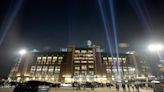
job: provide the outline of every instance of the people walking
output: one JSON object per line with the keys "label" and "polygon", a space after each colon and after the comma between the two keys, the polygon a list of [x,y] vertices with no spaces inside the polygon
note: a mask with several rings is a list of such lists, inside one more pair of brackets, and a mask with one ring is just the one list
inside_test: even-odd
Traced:
{"label": "people walking", "polygon": [[128,92],[130,92],[130,84],[129,83],[127,84]]}
{"label": "people walking", "polygon": [[127,91],[126,90],[125,84],[122,84],[123,91]]}
{"label": "people walking", "polygon": [[116,87],[116,90],[119,91],[119,86],[116,82],[116,86],[115,84]]}
{"label": "people walking", "polygon": [[133,92],[135,92],[134,87],[135,89],[135,85],[133,83],[132,86]]}
{"label": "people walking", "polygon": [[139,85],[137,84],[135,85],[136,89],[136,92],[139,92]]}

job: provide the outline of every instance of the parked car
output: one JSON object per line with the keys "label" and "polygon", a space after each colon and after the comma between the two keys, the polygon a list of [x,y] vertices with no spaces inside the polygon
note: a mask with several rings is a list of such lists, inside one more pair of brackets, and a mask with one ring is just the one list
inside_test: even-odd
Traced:
{"label": "parked car", "polygon": [[106,86],[108,87],[112,87],[115,86],[111,83],[106,83]]}
{"label": "parked car", "polygon": [[48,91],[50,87],[50,83],[37,81],[29,81],[27,82],[22,84],[18,84],[14,89],[14,92],[40,92],[45,91],[43,92],[48,92]]}

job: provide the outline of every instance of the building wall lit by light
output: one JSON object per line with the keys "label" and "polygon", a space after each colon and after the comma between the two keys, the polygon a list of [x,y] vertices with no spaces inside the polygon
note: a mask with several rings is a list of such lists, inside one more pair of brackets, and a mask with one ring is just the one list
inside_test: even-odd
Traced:
{"label": "building wall lit by light", "polygon": [[[99,47],[79,48],[74,46],[70,46],[67,48],[67,52],[35,52],[29,53],[28,57],[24,56],[22,60],[23,60],[18,68],[18,70],[14,75],[10,74],[9,79],[15,81],[24,81],[35,80],[52,82],[56,83],[61,82],[71,83],[72,82],[91,82],[95,81],[99,82],[104,83],[111,81],[114,81],[116,78],[115,73],[118,71],[122,72],[121,73],[121,77],[123,80],[127,80],[133,78],[137,75],[136,72],[136,68],[133,62],[130,58],[129,60],[129,55],[127,54],[120,54],[120,56],[118,59],[119,64],[120,68],[115,65],[117,61],[116,57],[111,57],[109,53],[101,52]],[[21,72],[23,71],[21,70],[27,70],[25,71]],[[130,56],[132,55],[131,53]],[[29,63],[24,63],[27,62]],[[24,66],[26,67],[21,67]]]}

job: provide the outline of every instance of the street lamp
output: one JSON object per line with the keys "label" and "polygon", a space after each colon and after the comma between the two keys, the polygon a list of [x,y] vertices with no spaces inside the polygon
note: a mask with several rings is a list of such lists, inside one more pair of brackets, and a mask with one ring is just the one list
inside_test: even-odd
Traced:
{"label": "street lamp", "polygon": [[22,56],[28,52],[24,49],[21,49],[19,52],[20,55]]}
{"label": "street lamp", "polygon": [[[148,46],[148,50],[152,52],[154,52],[154,54],[152,55],[157,55],[155,56],[159,58],[158,59],[162,58],[160,56],[160,50],[161,52],[164,48],[164,46],[161,44],[151,44]],[[159,64],[158,62],[154,63],[156,62],[152,62],[151,61],[152,65]],[[155,70],[154,67],[153,70]],[[152,57],[152,56],[151,55],[151,57]],[[157,71],[156,70],[156,72],[157,72]],[[159,72],[158,73],[159,75]]]}
{"label": "street lamp", "polygon": [[148,50],[151,51],[159,51],[163,49],[164,49],[164,46],[161,44],[151,44],[148,46]]}

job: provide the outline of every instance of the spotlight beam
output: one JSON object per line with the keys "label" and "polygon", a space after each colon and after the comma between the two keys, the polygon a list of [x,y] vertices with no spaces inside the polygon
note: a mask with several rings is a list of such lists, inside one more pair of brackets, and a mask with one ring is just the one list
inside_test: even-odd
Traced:
{"label": "spotlight beam", "polygon": [[0,30],[2,33],[2,35],[0,37],[0,45],[1,45],[3,41],[6,36],[6,35],[8,32],[17,14],[20,9],[21,6],[23,2],[23,0],[15,0],[15,2],[11,2],[14,4],[13,7],[10,6],[5,18],[1,26]]}
{"label": "spotlight beam", "polygon": [[[151,37],[152,37],[152,33],[153,34],[151,30],[151,25],[150,27],[151,23],[150,24],[148,20],[150,20],[150,19],[149,15],[148,17],[145,16],[149,14],[146,13],[149,12],[143,9],[145,8],[143,5],[143,8],[139,2],[139,0],[129,0],[129,1],[135,12],[139,19],[140,19],[141,23],[143,26],[145,30],[149,35]],[[141,1],[142,1],[143,0],[141,0]]]}
{"label": "spotlight beam", "polygon": [[115,18],[114,5],[114,1],[112,0],[108,0],[109,6],[110,10],[109,8],[110,11],[112,23],[112,27],[114,35],[115,51],[116,51],[116,61],[117,73],[115,75],[119,78],[117,80],[118,82],[121,78],[120,72],[119,69],[120,66],[118,65],[120,65],[118,61],[119,59],[118,60],[119,56],[118,42],[118,38],[117,33],[116,22]]}
{"label": "spotlight beam", "polygon": [[102,20],[104,25],[106,36],[108,46],[112,57],[113,57],[113,52],[111,42],[110,36],[108,30],[109,30],[108,27],[107,22],[105,16],[104,9],[102,3],[103,5],[102,0],[98,0],[99,9],[101,14]]}

